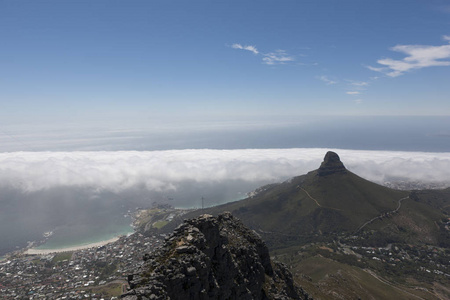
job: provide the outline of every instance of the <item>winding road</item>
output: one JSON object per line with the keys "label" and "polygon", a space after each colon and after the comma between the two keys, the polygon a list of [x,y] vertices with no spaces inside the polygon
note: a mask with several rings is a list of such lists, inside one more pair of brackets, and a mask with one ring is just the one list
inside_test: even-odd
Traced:
{"label": "winding road", "polygon": [[296,186],[306,193],[308,197],[314,201],[315,201],[316,204],[320,207],[331,209],[339,211],[344,211],[341,209],[331,207],[323,206],[319,203],[317,199],[313,198],[305,189],[299,186]]}
{"label": "winding road", "polygon": [[408,196],[398,200],[398,206],[395,210],[388,212],[380,214],[380,215],[373,218],[362,225],[355,231],[355,234],[374,221],[378,219],[382,219],[384,217],[394,213],[397,213],[401,206],[403,200],[409,199],[409,196]]}
{"label": "winding road", "polygon": [[[362,230],[364,227],[370,224],[374,221],[378,219],[382,219],[382,218],[391,214],[397,213],[401,207],[403,199],[404,200],[409,199],[409,196],[408,196],[398,200],[398,205],[396,209],[392,211],[386,212],[379,215],[366,222],[358,228],[355,232],[355,234]],[[322,206],[317,199],[316,199],[309,194],[303,187],[299,186],[296,187],[300,189],[304,192],[305,192],[308,197],[314,201],[317,205],[317,206],[331,209],[340,211],[344,210],[330,207]]]}

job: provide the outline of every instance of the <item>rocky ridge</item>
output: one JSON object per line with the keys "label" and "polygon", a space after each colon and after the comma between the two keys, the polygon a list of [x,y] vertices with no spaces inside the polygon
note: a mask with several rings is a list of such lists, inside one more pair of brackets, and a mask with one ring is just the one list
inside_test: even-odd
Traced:
{"label": "rocky ridge", "polygon": [[324,160],[318,170],[318,175],[321,176],[327,176],[333,174],[343,174],[347,173],[347,171],[344,165],[341,161],[337,153],[330,151],[329,151],[325,154]]}
{"label": "rocky ridge", "polygon": [[275,299],[310,299],[308,294],[294,284],[292,275],[283,264],[271,261],[267,247],[257,234],[246,227],[229,213],[225,213],[215,217],[208,215],[203,215],[197,218],[188,220],[176,228],[172,234],[166,238],[164,245],[151,254],[145,254],[144,263],[136,274],[129,276],[130,290],[121,297],[128,300],[147,299]]}

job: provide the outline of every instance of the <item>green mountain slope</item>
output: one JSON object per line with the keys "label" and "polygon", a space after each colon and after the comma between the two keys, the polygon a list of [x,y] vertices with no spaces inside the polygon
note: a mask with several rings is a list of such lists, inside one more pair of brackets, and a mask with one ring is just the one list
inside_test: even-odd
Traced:
{"label": "green mountain slope", "polygon": [[[346,169],[336,153],[328,152],[319,169],[285,182],[261,187],[246,199],[184,214],[182,218],[187,219],[206,213],[215,215],[228,210],[246,225],[259,233],[267,244],[273,256],[285,263],[293,270],[294,279],[317,299],[445,299],[450,298],[448,257],[450,246],[450,189],[439,190],[403,191],[387,188],[364,179]],[[172,221],[161,230],[170,231],[177,227],[178,222]]]}
{"label": "green mountain slope", "polygon": [[[336,153],[328,152],[320,168],[282,183],[268,185],[260,188],[249,198],[202,210],[195,211],[183,217],[190,218],[206,213],[215,215],[228,210],[247,225],[261,234],[271,248],[276,248],[308,242],[338,235],[365,234],[366,242],[371,245],[384,245],[390,242],[415,243],[426,243],[434,245],[447,245],[450,239],[445,228],[446,216],[444,208],[449,202],[450,189],[442,191],[403,191],[391,189],[366,180],[347,170]],[[172,221],[165,230],[172,230],[178,224]]]}
{"label": "green mountain slope", "polygon": [[345,169],[337,154],[329,152],[319,169],[285,182],[264,187],[260,189],[256,195],[246,199],[207,209],[202,212],[216,214],[223,211],[230,211],[234,215],[242,220],[249,226],[262,232],[269,232],[295,236],[318,234],[338,233],[355,231],[366,221],[379,215],[397,209],[399,200],[408,196],[408,192],[395,190],[384,187],[366,180]]}
{"label": "green mountain slope", "polygon": [[[450,188],[443,190],[434,190],[414,191],[410,193],[409,198],[402,202],[401,207],[397,213],[381,219],[367,226],[368,230],[372,230],[374,237],[377,236],[388,242],[396,242],[410,244],[420,244],[433,245],[445,248],[450,248],[450,233],[448,224],[449,220],[450,196]],[[374,245],[378,245],[375,241]]]}

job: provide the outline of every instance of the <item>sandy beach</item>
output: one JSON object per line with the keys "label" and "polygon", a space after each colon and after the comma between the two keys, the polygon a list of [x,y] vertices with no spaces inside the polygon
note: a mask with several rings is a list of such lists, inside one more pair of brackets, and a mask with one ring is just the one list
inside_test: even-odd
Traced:
{"label": "sandy beach", "polygon": [[76,246],[64,248],[50,249],[41,249],[31,248],[26,250],[24,254],[33,255],[45,255],[53,253],[67,252],[71,252],[79,250],[97,247],[99,247],[116,241],[119,240],[119,236],[111,239],[99,242],[87,244]]}

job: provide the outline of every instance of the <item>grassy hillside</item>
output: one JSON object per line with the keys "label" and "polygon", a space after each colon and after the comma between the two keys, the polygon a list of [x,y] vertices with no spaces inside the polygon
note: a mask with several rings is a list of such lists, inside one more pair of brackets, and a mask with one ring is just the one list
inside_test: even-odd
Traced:
{"label": "grassy hillside", "polygon": [[319,255],[303,259],[292,259],[289,263],[297,283],[310,293],[314,299],[399,299],[441,299],[442,295],[438,295],[434,292],[430,292],[432,285],[428,285],[428,292],[424,289],[417,289],[416,286],[405,284],[400,284],[388,280],[367,269],[362,269],[357,267],[344,264]]}
{"label": "grassy hillside", "polygon": [[[238,218],[242,219],[245,224],[263,233],[296,237],[347,232],[354,232],[365,222],[385,212],[395,210],[400,199],[407,196],[409,192],[393,190],[368,181],[350,172],[343,174],[334,174],[323,177],[317,175],[317,170],[296,178],[283,183],[262,188],[260,192],[253,197],[211,208],[205,209],[203,213],[217,214],[223,211],[229,211]],[[198,211],[184,217],[188,218],[202,212]]]}
{"label": "grassy hillside", "polygon": [[[408,192],[395,190],[368,181],[350,172],[343,174],[336,174],[324,177],[314,176],[314,171],[304,184],[304,188],[308,191],[310,195],[316,199],[325,207],[335,208],[341,212],[341,214],[351,221],[353,226],[359,226],[367,220],[376,216],[381,213],[394,210],[397,206],[400,199],[408,196]],[[348,230],[357,229],[354,227],[348,227]]]}
{"label": "grassy hillside", "polygon": [[[271,248],[275,248],[304,243],[316,240],[322,240],[332,236],[364,233],[367,243],[371,245],[384,245],[391,242],[416,243],[424,243],[444,246],[450,243],[450,239],[445,228],[446,214],[449,207],[450,189],[442,191],[403,191],[391,189],[366,180],[347,170],[320,176],[320,169],[279,184],[273,184],[260,188],[255,195],[246,199],[192,212],[182,217],[191,218],[203,213],[217,214],[227,210],[239,218],[248,226],[259,232]],[[170,232],[177,224],[173,222],[164,228]]]}
{"label": "grassy hillside", "polygon": [[403,202],[400,210],[395,214],[377,221],[367,226],[367,230],[372,230],[374,234],[390,242],[400,242],[410,244],[421,244],[434,245],[445,248],[450,248],[450,234],[446,226],[448,219],[448,210],[450,203],[450,189],[438,190],[418,191],[412,192],[409,198]]}
{"label": "grassy hillside", "polygon": [[[273,256],[289,265],[296,281],[316,299],[450,299],[448,256],[450,252],[450,226],[449,221],[450,199],[450,189],[443,190],[405,191],[391,189],[366,180],[346,170],[337,155],[332,155],[329,164],[326,158],[319,169],[282,183],[263,186],[247,199],[188,213],[183,218],[190,218],[206,213],[215,215],[227,210],[261,235],[269,247]],[[162,230],[172,231],[179,222],[170,222]]]}

